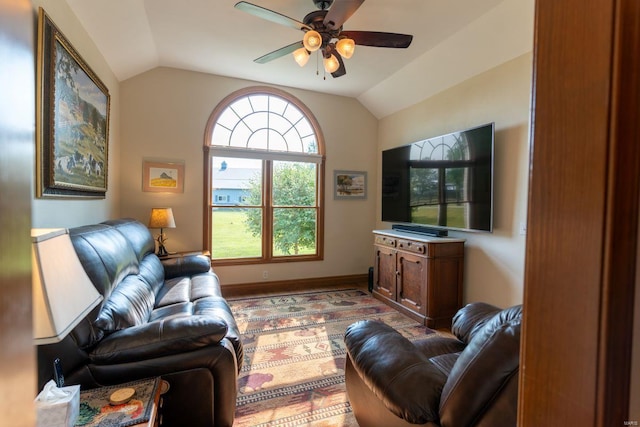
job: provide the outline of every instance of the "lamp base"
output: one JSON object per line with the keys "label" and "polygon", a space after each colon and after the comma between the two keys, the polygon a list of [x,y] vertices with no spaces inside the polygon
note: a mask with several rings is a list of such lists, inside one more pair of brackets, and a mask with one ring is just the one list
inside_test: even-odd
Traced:
{"label": "lamp base", "polygon": [[157,256],[161,257],[166,256],[169,254],[165,247],[164,242],[167,240],[162,228],[160,229],[160,233],[157,237],[156,240],[158,244],[158,250],[156,254]]}

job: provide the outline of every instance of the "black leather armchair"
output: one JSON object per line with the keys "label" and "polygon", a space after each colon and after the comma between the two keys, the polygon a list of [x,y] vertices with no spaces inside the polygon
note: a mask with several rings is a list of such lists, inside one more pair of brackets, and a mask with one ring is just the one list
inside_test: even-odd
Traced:
{"label": "black leather armchair", "polygon": [[348,354],[345,370],[348,397],[360,427],[435,426],[458,427],[469,426],[502,427],[516,426],[520,335],[522,308],[517,306],[502,310],[484,303],[472,303],[460,309],[453,319],[452,332],[457,338],[437,337],[411,342],[388,325],[375,321],[361,321],[348,326],[345,337]]}
{"label": "black leather armchair", "polygon": [[209,256],[197,255],[161,260],[154,254],[155,242],[146,226],[134,220],[123,219],[69,229],[69,233],[76,252],[91,281],[105,299],[62,342],[37,348],[40,387],[52,377],[52,360],[57,357],[61,359],[67,384],[79,384],[84,388],[116,384],[151,377],[163,377],[169,381],[170,389],[165,398],[164,425],[186,425],[202,427],[229,426],[233,424],[237,391],[237,378],[243,359],[243,351],[236,323],[229,307],[222,296],[218,278],[211,269]]}

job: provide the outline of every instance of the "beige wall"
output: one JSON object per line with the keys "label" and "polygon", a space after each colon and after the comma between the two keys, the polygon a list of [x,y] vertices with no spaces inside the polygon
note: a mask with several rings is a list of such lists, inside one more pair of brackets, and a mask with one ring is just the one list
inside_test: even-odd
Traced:
{"label": "beige wall", "polygon": [[[202,249],[203,211],[203,152],[205,125],[215,106],[226,96],[238,89],[259,84],[253,82],[169,68],[157,68],[123,82],[121,86],[123,151],[121,169],[122,191],[122,215],[133,217],[146,222],[153,206],[168,206],[173,208],[177,228],[165,231],[169,239],[167,245],[171,251]],[[300,99],[313,112],[321,127],[326,144],[325,243],[325,260],[318,262],[291,263],[251,266],[215,268],[224,285],[262,281],[263,271],[267,269],[269,281],[356,274],[366,274],[371,261],[371,231],[375,223],[375,196],[377,189],[375,177],[377,120],[355,99],[286,88],[281,88]],[[142,159],[185,162],[185,191],[181,194],[170,194],[142,192]],[[369,198],[363,201],[333,201],[332,172],[337,169],[369,171]]]}
{"label": "beige wall", "polygon": [[108,188],[105,199],[89,200],[35,199],[35,188],[33,193],[32,214],[33,228],[61,227],[70,227],[98,222],[120,216],[120,190],[119,179],[120,137],[119,84],[104,58],[68,6],[66,2],[58,0],[32,0],[36,14],[38,7],[43,7],[52,20],[109,90],[111,97],[108,157]]}
{"label": "beige wall", "polygon": [[[449,236],[466,238],[464,292],[464,302],[483,301],[504,307],[522,303],[523,289],[525,236],[519,234],[519,224],[526,221],[527,194],[528,188],[529,120],[532,56],[528,53],[479,75],[408,108],[379,120],[378,151],[424,139],[490,122],[495,122],[494,233],[449,232]],[[376,193],[376,218],[378,228],[389,228],[392,224],[380,222],[381,196]],[[378,172],[382,165],[378,155]]]}

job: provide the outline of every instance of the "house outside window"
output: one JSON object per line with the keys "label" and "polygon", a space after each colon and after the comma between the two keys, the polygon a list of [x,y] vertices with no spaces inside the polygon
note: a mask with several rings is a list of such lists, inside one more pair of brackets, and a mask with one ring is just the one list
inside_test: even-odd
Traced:
{"label": "house outside window", "polygon": [[204,245],[211,253],[213,264],[263,263],[320,260],[323,256],[324,141],[318,124],[309,109],[296,98],[283,91],[267,87],[251,87],[232,93],[218,105],[209,118],[205,140],[205,160],[206,206]]}

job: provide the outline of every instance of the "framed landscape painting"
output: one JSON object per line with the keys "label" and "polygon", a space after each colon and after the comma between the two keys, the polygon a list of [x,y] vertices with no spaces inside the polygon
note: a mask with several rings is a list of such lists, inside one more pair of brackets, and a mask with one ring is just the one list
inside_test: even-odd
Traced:
{"label": "framed landscape painting", "polygon": [[178,162],[161,162],[143,161],[143,191],[148,192],[159,192],[182,193],[184,190],[184,163]]}
{"label": "framed landscape painting", "polygon": [[110,106],[110,96],[106,87],[51,20],[44,10],[40,7],[38,19],[38,36],[37,153],[37,197],[57,197],[104,198],[107,190],[109,110]]}
{"label": "framed landscape painting", "polygon": [[367,171],[342,171],[336,170],[334,173],[334,199],[366,199],[367,195]]}

